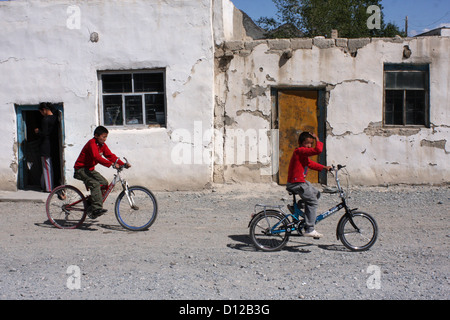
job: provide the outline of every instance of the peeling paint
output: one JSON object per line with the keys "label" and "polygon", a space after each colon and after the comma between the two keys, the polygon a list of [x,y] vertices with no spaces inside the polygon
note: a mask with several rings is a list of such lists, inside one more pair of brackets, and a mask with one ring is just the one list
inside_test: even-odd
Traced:
{"label": "peeling paint", "polygon": [[259,96],[266,96],[266,94],[267,88],[263,87],[259,85],[256,85],[251,88],[249,92],[245,93],[248,98],[249,99],[253,99],[258,97]]}
{"label": "peeling paint", "polygon": [[266,76],[266,79],[271,82],[275,82],[276,81],[275,78],[271,77],[268,73]]}
{"label": "peeling paint", "polygon": [[376,136],[389,137],[394,135],[403,136],[410,136],[417,135],[422,130],[419,128],[410,128],[404,127],[406,128],[396,127],[383,127],[381,122],[373,123],[372,121],[364,131],[364,133],[369,136]]}
{"label": "peeling paint", "polygon": [[17,175],[18,169],[18,164],[16,162],[12,162],[10,165],[10,167],[15,175],[16,173]]}
{"label": "peeling paint", "polygon": [[440,149],[444,150],[446,154],[449,154],[450,152],[447,152],[445,148],[447,141],[448,140],[444,140],[432,141],[423,139],[420,143],[421,147],[428,147]]}
{"label": "peeling paint", "polygon": [[271,118],[270,115],[264,115],[262,111],[256,110],[258,111],[244,110],[240,110],[235,113],[239,116],[243,114],[244,113],[250,114],[257,117],[260,117],[267,121],[270,121]]}
{"label": "peeling paint", "polygon": [[232,53],[228,52],[226,53],[223,54],[223,55],[216,58],[217,66],[218,69],[222,72],[227,72],[227,71],[229,68],[231,62],[234,58],[234,56]]}

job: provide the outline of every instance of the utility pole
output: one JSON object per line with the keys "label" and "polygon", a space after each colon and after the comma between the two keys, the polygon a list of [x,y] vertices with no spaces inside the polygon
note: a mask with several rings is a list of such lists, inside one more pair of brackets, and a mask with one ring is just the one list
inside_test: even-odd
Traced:
{"label": "utility pole", "polygon": [[408,16],[406,16],[405,23],[405,27],[406,37],[408,37]]}

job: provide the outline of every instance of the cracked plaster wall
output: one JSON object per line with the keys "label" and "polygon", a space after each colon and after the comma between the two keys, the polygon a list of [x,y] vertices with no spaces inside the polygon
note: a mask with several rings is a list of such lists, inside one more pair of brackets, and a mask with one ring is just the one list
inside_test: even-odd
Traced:
{"label": "cracked plaster wall", "polygon": [[[215,126],[220,129],[223,136],[216,144],[216,152],[226,158],[223,152],[228,144],[233,143],[233,137],[227,137],[227,130],[239,128],[244,130],[272,128],[275,120],[274,100],[271,89],[283,88],[322,89],[326,91],[327,133],[327,164],[346,164],[353,184],[372,185],[406,183],[447,183],[450,179],[449,151],[450,97],[448,91],[450,84],[449,55],[450,37],[398,38],[384,39],[308,39],[240,41],[227,41],[216,48],[216,97]],[[430,112],[431,128],[383,128],[383,63],[430,63]],[[215,177],[217,181],[267,181],[269,177],[260,175],[259,166],[250,162],[238,165],[215,165]],[[273,140],[273,150],[269,149],[266,159],[270,161],[259,165],[277,166],[269,154],[278,147]],[[409,47],[413,54],[407,59],[402,55],[405,44]]]}
{"label": "cracked plaster wall", "polygon": [[[47,101],[64,104],[65,120],[65,156],[67,182],[79,185],[78,181],[73,179],[73,164],[86,141],[91,138],[94,128],[100,124],[98,105],[99,98],[97,72],[103,70],[134,70],[160,68],[166,69],[167,128],[111,129],[107,143],[115,154],[127,157],[135,166],[125,174],[131,183],[145,185],[155,189],[183,189],[200,188],[212,180],[212,162],[207,162],[178,165],[171,160],[171,152],[179,142],[172,136],[175,130],[184,129],[190,136],[194,137],[194,122],[201,123],[204,131],[212,128],[214,103],[214,58],[213,31],[211,15],[212,3],[208,0],[171,1],[123,0],[94,0],[90,1],[50,0],[21,0],[0,2],[0,107],[2,114],[0,132],[0,189],[15,190],[17,186],[17,128],[14,105],[32,105]],[[67,29],[68,9],[72,4],[80,7],[81,19],[80,29]],[[211,149],[212,138],[200,142],[202,149]],[[113,171],[97,166],[108,179],[112,177]],[[98,42],[90,42],[91,32],[98,32]]]}

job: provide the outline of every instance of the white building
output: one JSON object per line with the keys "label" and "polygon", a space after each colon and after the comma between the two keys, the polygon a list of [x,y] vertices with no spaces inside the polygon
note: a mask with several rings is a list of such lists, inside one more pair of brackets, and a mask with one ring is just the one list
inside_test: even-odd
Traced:
{"label": "white building", "polygon": [[[0,130],[0,190],[13,190],[32,187],[36,182],[35,139],[33,131],[40,121],[37,105],[42,102],[53,102],[61,112],[61,133],[54,168],[65,183],[80,184],[73,177],[73,165],[81,149],[98,125],[105,125],[110,131],[107,143],[114,153],[129,160],[134,166],[126,175],[131,183],[145,185],[153,189],[199,189],[212,182],[255,181],[262,182],[275,181],[283,183],[284,162],[295,147],[289,140],[302,130],[316,130],[326,142],[326,151],[320,162],[347,164],[353,183],[372,185],[398,183],[444,183],[449,181],[449,57],[450,37],[438,37],[379,39],[323,39],[253,40],[246,35],[242,13],[228,0],[149,1],[145,0],[93,0],[89,1],[53,0],[17,0],[0,3],[0,109],[3,115]],[[97,166],[106,177],[112,177],[113,171]],[[299,113],[314,113],[308,120],[295,116]]]}
{"label": "white building", "polygon": [[[29,126],[33,126],[39,102],[53,102],[60,106],[63,115],[62,170],[67,183],[77,183],[73,178],[73,165],[84,144],[92,137],[95,127],[102,124],[108,127],[110,132],[107,143],[113,152],[129,160],[135,168],[127,172],[130,181],[156,188],[183,188],[202,187],[211,180],[212,162],[180,166],[171,160],[172,149],[179,143],[171,134],[178,128],[193,131],[194,121],[200,121],[206,129],[212,128],[214,105],[214,51],[211,0],[169,1],[121,0],[64,1],[58,0],[20,0],[0,3],[0,83],[0,109],[3,113],[0,131],[0,173],[1,189],[14,190],[19,186],[27,187],[26,141],[33,139]],[[113,172],[98,167],[106,177],[112,177]],[[210,148],[211,141],[204,141],[201,148]]]}
{"label": "white building", "polygon": [[[225,42],[216,52],[221,51],[223,64],[216,76],[216,128],[220,129],[224,138],[216,142],[216,151],[220,154],[238,141],[233,135],[238,129],[250,136],[261,130],[278,130],[279,138],[271,141],[272,154],[259,154],[258,162],[248,158],[238,163],[226,160],[215,166],[216,180],[278,181],[282,184],[286,182],[288,163],[293,150],[297,147],[297,136],[302,131],[315,131],[325,143],[325,153],[320,160],[324,164],[346,164],[354,184],[373,185],[406,183],[417,184],[441,184],[450,182],[450,148],[449,144],[450,102],[449,90],[450,86],[450,37],[433,37],[381,39],[309,39],[238,41]],[[325,182],[325,176],[311,177],[314,182]],[[274,176],[261,176],[261,169],[266,172],[271,169]],[[247,149],[253,145],[247,141]],[[232,136],[226,135],[230,129]]]}

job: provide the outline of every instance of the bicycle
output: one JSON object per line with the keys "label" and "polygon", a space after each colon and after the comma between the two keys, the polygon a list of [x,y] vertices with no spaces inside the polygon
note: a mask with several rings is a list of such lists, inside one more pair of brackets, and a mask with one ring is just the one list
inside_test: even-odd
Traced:
{"label": "bicycle", "polygon": [[[121,177],[120,174],[126,165],[116,168],[117,172],[111,182],[108,186],[102,186],[103,203],[119,182],[122,186],[123,190],[118,196],[114,206],[116,218],[121,226],[132,231],[140,231],[147,230],[154,222],[157,216],[157,200],[151,191],[144,187],[140,186],[129,186],[126,180]],[[48,197],[46,203],[46,210],[49,221],[56,227],[60,229],[75,229],[81,226],[85,220],[87,215],[91,196],[86,196],[77,188],[71,185],[63,185],[55,188]],[[124,159],[128,165],[128,160]],[[114,165],[114,169],[117,162]]]}
{"label": "bicycle", "polygon": [[[304,204],[303,200],[296,201],[296,193],[288,189],[289,194],[293,196],[293,205],[288,205],[289,214],[283,210],[283,205],[271,205],[257,204],[248,226],[250,229],[250,237],[256,248],[265,251],[274,251],[281,250],[287,243],[292,232],[297,231],[300,236],[304,236],[302,230],[305,226],[304,213],[303,208]],[[337,239],[340,240],[345,247],[352,251],[364,251],[369,249],[375,244],[378,234],[378,227],[374,218],[369,214],[349,208],[346,202],[346,194],[341,186],[338,174],[338,172],[346,166],[338,165],[337,167],[331,166],[334,173],[337,189],[332,193],[339,193],[341,202],[332,208],[317,216],[316,224],[328,217],[345,208],[345,213],[338,222],[336,232]],[[262,208],[263,210],[257,213],[257,208]]]}

